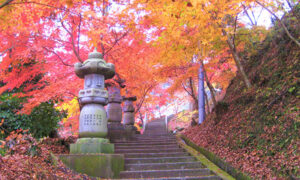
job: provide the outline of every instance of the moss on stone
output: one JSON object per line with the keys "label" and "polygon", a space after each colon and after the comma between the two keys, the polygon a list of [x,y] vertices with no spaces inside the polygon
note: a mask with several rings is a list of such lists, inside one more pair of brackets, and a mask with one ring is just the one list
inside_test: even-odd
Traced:
{"label": "moss on stone", "polygon": [[80,138],[75,142],[78,143],[109,143],[109,140],[104,138]]}
{"label": "moss on stone", "polygon": [[112,163],[111,165],[113,173],[113,177],[115,178],[119,178],[120,171],[123,171],[124,169],[125,164],[124,157],[125,156],[116,156],[116,157],[111,159]]}
{"label": "moss on stone", "polygon": [[107,136],[107,132],[80,132],[79,134],[79,138],[86,138],[93,137],[98,138],[96,137],[103,138]]}
{"label": "moss on stone", "polygon": [[118,154],[75,154],[77,155],[74,154],[70,155],[58,155],[59,157],[62,161],[64,163],[70,168],[80,173],[84,173],[90,176],[104,178],[118,178],[120,173],[120,172],[124,170],[124,155]]}
{"label": "moss on stone", "polygon": [[78,154],[95,153],[114,153],[114,145],[109,143],[104,143],[106,142],[110,142],[106,139],[98,138],[83,138],[83,140],[81,140],[79,139],[75,144],[71,144],[70,147],[70,154]]}

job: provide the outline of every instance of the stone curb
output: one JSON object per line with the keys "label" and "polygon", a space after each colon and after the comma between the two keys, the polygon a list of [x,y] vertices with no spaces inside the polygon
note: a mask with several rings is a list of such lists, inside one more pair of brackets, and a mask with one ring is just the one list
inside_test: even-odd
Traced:
{"label": "stone curb", "polygon": [[252,179],[248,176],[244,174],[219,158],[218,156],[211,152],[203,148],[198,146],[192,142],[186,137],[182,134],[177,134],[176,137],[179,144],[179,145],[192,155],[194,156],[206,166],[219,176],[224,179],[233,180],[231,179],[246,180],[250,180]]}

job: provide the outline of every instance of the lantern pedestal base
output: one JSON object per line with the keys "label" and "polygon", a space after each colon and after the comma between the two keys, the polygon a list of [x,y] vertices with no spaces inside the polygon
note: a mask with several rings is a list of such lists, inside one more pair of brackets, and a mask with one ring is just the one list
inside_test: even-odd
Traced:
{"label": "lantern pedestal base", "polygon": [[88,154],[95,153],[107,153],[111,154],[114,153],[114,145],[109,143],[109,140],[104,138],[79,138],[76,143],[70,145],[70,154],[85,154],[90,153]]}
{"label": "lantern pedestal base", "polygon": [[57,162],[58,157],[66,166],[67,166],[77,172],[86,174],[90,176],[110,179],[113,178],[119,178],[119,176],[120,172],[124,170],[124,155],[120,154],[62,154],[60,155],[52,155],[52,159],[53,163]]}

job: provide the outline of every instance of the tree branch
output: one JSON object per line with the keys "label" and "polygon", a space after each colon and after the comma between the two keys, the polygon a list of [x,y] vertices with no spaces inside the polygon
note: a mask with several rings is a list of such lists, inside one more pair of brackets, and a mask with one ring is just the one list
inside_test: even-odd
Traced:
{"label": "tree branch", "polygon": [[68,64],[63,61],[63,60],[56,52],[45,47],[41,47],[47,51],[52,53],[56,55],[61,62],[66,66],[73,67],[73,65]]}
{"label": "tree branch", "polygon": [[141,107],[142,107],[142,105],[148,92],[153,88],[153,85],[150,85],[146,90],[143,95],[142,99],[138,105],[137,104],[137,108],[135,112],[139,112]]}
{"label": "tree branch", "polygon": [[191,91],[192,97],[197,104],[198,99],[195,93],[193,83],[192,77],[189,78],[189,83]]}
{"label": "tree branch", "polygon": [[82,17],[80,12],[79,17],[80,19],[78,27],[78,32],[77,45],[77,50],[78,54],[80,54],[80,50],[79,46],[80,40],[80,33],[81,29]]}
{"label": "tree branch", "polygon": [[215,96],[215,92],[214,88],[210,82],[208,78],[207,73],[204,66],[203,61],[201,62],[202,64],[203,70],[206,83],[210,91],[213,103],[214,108],[215,107],[217,103]]}
{"label": "tree branch", "polygon": [[114,46],[118,44],[119,41],[125,37],[128,33],[128,31],[126,32],[118,38],[115,38],[115,40],[113,44],[103,55],[104,56],[110,52],[114,47]]}
{"label": "tree branch", "polygon": [[224,27],[222,29],[223,35],[227,37],[227,43],[230,49],[231,53],[233,57],[239,72],[241,73],[243,81],[244,81],[247,88],[251,88],[252,86],[246,73],[245,72],[243,67],[241,63],[241,59],[239,55],[235,49],[230,37],[225,30]]}
{"label": "tree branch", "polygon": [[236,16],[234,26],[234,32],[232,40],[234,46],[234,50],[236,50],[235,39],[236,35],[237,23],[237,17],[239,16]]}
{"label": "tree branch", "polygon": [[6,1],[0,5],[0,9],[1,9],[6,6],[10,4],[13,0],[8,0]]}
{"label": "tree branch", "polygon": [[71,42],[73,51],[75,55],[80,62],[84,62],[83,61],[80,57],[77,51],[75,46],[74,37],[72,33],[72,32],[69,31],[64,24],[62,20],[61,23],[62,26],[67,32],[71,37]]}
{"label": "tree branch", "polygon": [[254,14],[253,10],[251,10],[251,13],[253,17],[254,21],[254,25],[257,25],[257,20]]}
{"label": "tree branch", "polygon": [[250,21],[252,26],[255,25],[252,19],[249,14],[248,15],[247,9],[245,5],[242,5],[244,9],[244,11],[246,15]]}
{"label": "tree branch", "polygon": [[14,47],[15,46],[10,46],[12,47],[8,48],[0,53],[0,56],[2,56],[8,51],[10,51],[11,52]]}
{"label": "tree branch", "polygon": [[190,93],[183,83],[182,82],[181,84],[183,88],[188,94],[189,95],[192,97],[191,91]]}
{"label": "tree branch", "polygon": [[[65,8],[61,8],[53,6],[46,4],[40,3],[38,2],[29,1],[25,2],[20,2],[12,3],[8,4],[11,5],[26,4],[34,4],[42,6],[46,6],[51,8],[58,9],[65,11],[67,11],[69,10]],[[12,0],[11,0],[9,1],[14,1]]]}
{"label": "tree branch", "polygon": [[292,36],[289,31],[285,25],[277,15],[269,9],[263,5],[263,4],[256,0],[255,2],[265,9],[266,10],[272,15],[273,15],[282,27],[290,39],[298,45],[299,48],[300,46],[300,42],[296,41],[298,40]]}

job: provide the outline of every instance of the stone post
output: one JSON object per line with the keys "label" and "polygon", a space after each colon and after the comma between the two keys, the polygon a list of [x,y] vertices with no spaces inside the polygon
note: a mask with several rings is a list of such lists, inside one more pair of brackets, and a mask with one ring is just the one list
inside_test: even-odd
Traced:
{"label": "stone post", "polygon": [[126,131],[129,133],[135,134],[136,130],[137,130],[135,126],[134,127],[135,117],[135,109],[133,103],[133,102],[137,100],[136,96],[131,96],[133,97],[124,97],[124,103],[123,110],[124,114],[123,119],[123,123],[125,126]]}
{"label": "stone post", "polygon": [[104,139],[107,135],[107,116],[104,107],[108,102],[108,93],[105,89],[104,79],[111,79],[115,74],[115,70],[114,65],[110,63],[106,63],[103,59],[102,54],[96,51],[96,48],[94,52],[90,53],[87,60],[82,63],[76,63],[74,66],[76,75],[80,78],[84,78],[84,89],[79,91],[79,103],[82,108],[80,113],[79,124],[79,138],[75,144],[71,144],[70,153],[114,153],[114,148],[113,144],[110,144],[108,139]]}
{"label": "stone post", "polygon": [[108,122],[108,136],[112,141],[116,139],[125,139],[125,137],[124,132],[125,134],[125,129],[123,124],[121,124],[122,118],[122,108],[121,104],[123,100],[123,98],[120,93],[120,88],[114,85],[110,85],[110,87],[108,87],[109,95],[107,108]]}

